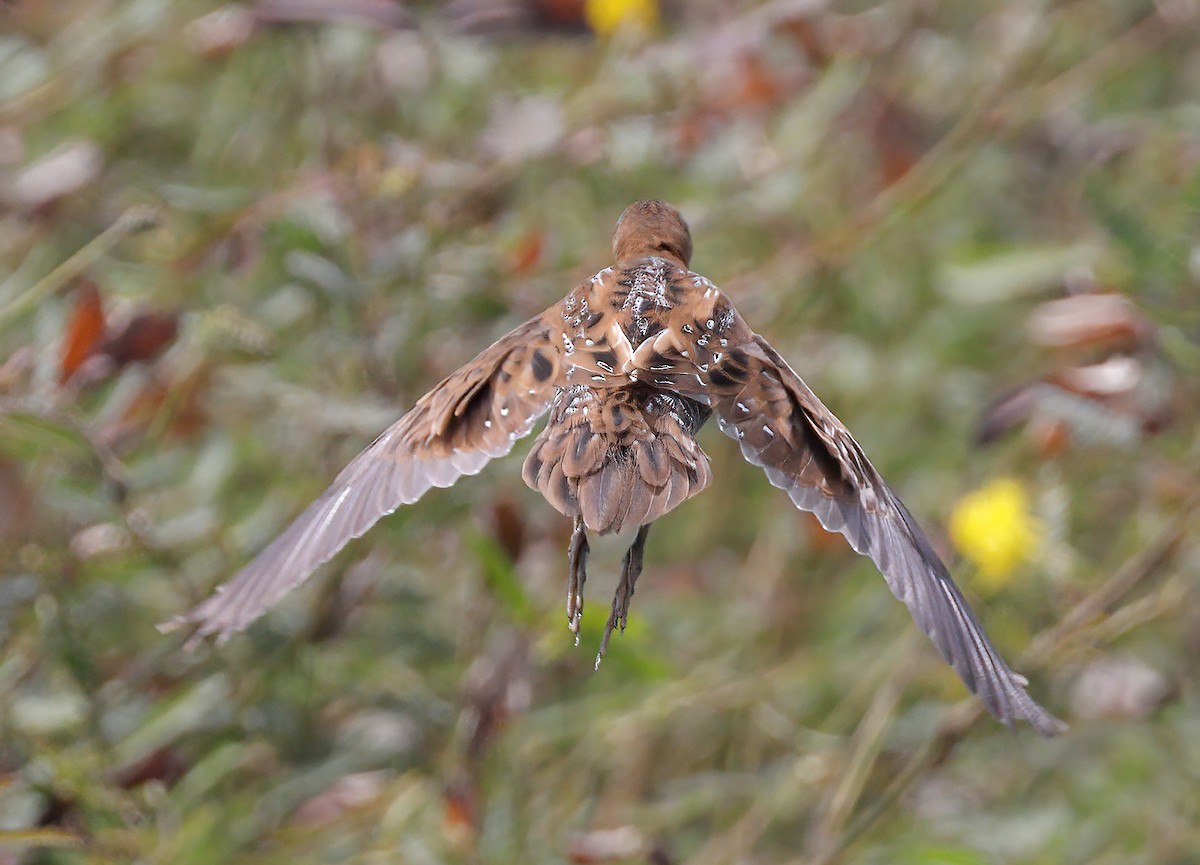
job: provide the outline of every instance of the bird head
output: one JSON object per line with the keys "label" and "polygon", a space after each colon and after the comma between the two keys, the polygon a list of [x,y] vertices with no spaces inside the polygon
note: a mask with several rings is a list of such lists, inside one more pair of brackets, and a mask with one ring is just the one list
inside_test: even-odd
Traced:
{"label": "bird head", "polygon": [[655,200],[641,200],[627,207],[617,222],[613,239],[613,253],[616,261],[629,260],[649,256],[665,257],[675,259],[687,268],[692,252],[692,242],[689,229],[678,209],[666,202]]}

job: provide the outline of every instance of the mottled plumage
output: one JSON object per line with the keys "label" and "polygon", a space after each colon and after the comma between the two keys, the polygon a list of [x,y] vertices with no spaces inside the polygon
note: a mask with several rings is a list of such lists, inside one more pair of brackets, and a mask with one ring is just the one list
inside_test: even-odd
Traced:
{"label": "mottled plumage", "polygon": [[229,583],[175,623],[196,624],[196,637],[213,634],[221,638],[244,628],[347,543],[397,507],[482,468],[491,458],[503,455],[548,411],[549,421],[524,462],[523,479],[575,524],[569,552],[568,621],[577,635],[582,608],[589,530],[600,534],[638,528],[625,562],[599,655],[615,627],[623,628],[650,524],[710,483],[710,466],[694,435],[713,413],[723,431],[739,442],[744,456],[828,530],[842,533],[856,551],[870,557],[944,658],[1000,721],[1027,720],[1044,735],[1058,732],[1062,725],[1027,695],[1025,679],[1012,671],[994,649],[915,519],[880,476],[849,432],[766,341],[751,330],[724,295],[706,279],[688,269],[693,243],[678,210],[663,202],[645,201],[629,206],[617,224],[613,244],[615,262],[444,380],[346,467],[326,492]]}

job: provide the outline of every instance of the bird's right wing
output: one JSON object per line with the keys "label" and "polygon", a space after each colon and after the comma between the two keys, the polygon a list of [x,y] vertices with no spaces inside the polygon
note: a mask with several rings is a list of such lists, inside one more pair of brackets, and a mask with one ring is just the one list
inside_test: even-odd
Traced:
{"label": "bird's right wing", "polygon": [[509,453],[516,440],[527,434],[552,401],[561,373],[560,353],[551,343],[543,320],[553,309],[510,332],[436,386],[344,468],[328,489],[254,560],[196,608],[164,624],[164,630],[195,625],[192,641],[214,634],[220,641],[249,625],[348,543],[401,505],[414,502],[432,487],[448,487],[463,475],[477,474],[490,459]]}
{"label": "bird's right wing", "polygon": [[649,370],[661,370],[655,383],[708,401],[724,432],[738,441],[745,459],[763,468],[772,484],[784,490],[798,508],[813,513],[826,529],[844,535],[854,550],[872,559],[895,596],[906,604],[913,618],[968,687],[981,698],[988,711],[1004,723],[1023,718],[1046,736],[1063,731],[1063,725],[1028,695],[1024,678],[1010,669],[993,646],[917,521],[885,482],[843,423],[827,408],[766,340],[753,332],[720,292],[710,288],[704,295],[708,302],[661,337],[643,360]]}

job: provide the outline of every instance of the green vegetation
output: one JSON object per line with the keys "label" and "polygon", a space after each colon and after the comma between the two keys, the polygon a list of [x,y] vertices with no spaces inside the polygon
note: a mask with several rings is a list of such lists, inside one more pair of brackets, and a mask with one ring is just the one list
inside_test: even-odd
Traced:
{"label": "green vegetation", "polygon": [[[11,0],[0,4],[0,863],[562,862],[1179,864],[1200,861],[1200,498],[1200,46],[1196,3],[1127,0],[826,3],[632,3],[657,32],[549,27],[547,15],[579,16],[572,2],[337,3]],[[445,373],[607,263],[611,225],[628,202],[649,196],[675,202],[692,222],[696,268],[722,287],[843,419],[940,545],[996,643],[1072,731],[1054,741],[983,718],[867,562],[816,529],[714,428],[703,434],[717,481],[655,530],[627,631],[591,671],[624,541],[595,541],[581,645],[573,648],[563,611],[568,523],[521,483],[518,454],[385,520],[244,636],[189,654],[153,626],[199,600],[259,550],[367,442]],[[992,512],[1018,525],[997,553],[977,537]],[[502,7],[524,12],[507,32],[468,32]],[[996,441],[976,444],[983,417]]]}

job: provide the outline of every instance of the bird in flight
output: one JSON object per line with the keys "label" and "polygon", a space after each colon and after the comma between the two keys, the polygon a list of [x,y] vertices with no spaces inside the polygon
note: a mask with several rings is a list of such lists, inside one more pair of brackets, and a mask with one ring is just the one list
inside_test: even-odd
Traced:
{"label": "bird in flight", "polygon": [[548,412],[549,419],[523,464],[523,480],[574,523],[568,551],[567,619],[578,640],[589,546],[588,531],[601,535],[637,529],[627,553],[597,658],[598,665],[614,629],[624,628],[650,525],[711,482],[710,462],[694,437],[710,416],[799,508],[813,513],[827,531],[842,533],[854,550],[869,557],[940,653],[995,717],[1007,725],[1023,718],[1045,736],[1060,732],[1064,726],[1026,693],[1027,682],[1001,659],[915,518],[885,482],[851,434],[764,338],[753,331],[722,292],[688,267],[692,252],[691,234],[678,209],[664,202],[649,200],[631,204],[618,219],[613,240],[614,262],[444,379],[344,468],[328,489],[246,567],[198,606],[163,627],[194,627],[193,641],[214,634],[219,641],[248,626],[349,542],[404,504],[413,503],[432,487],[447,487],[506,453]]}

